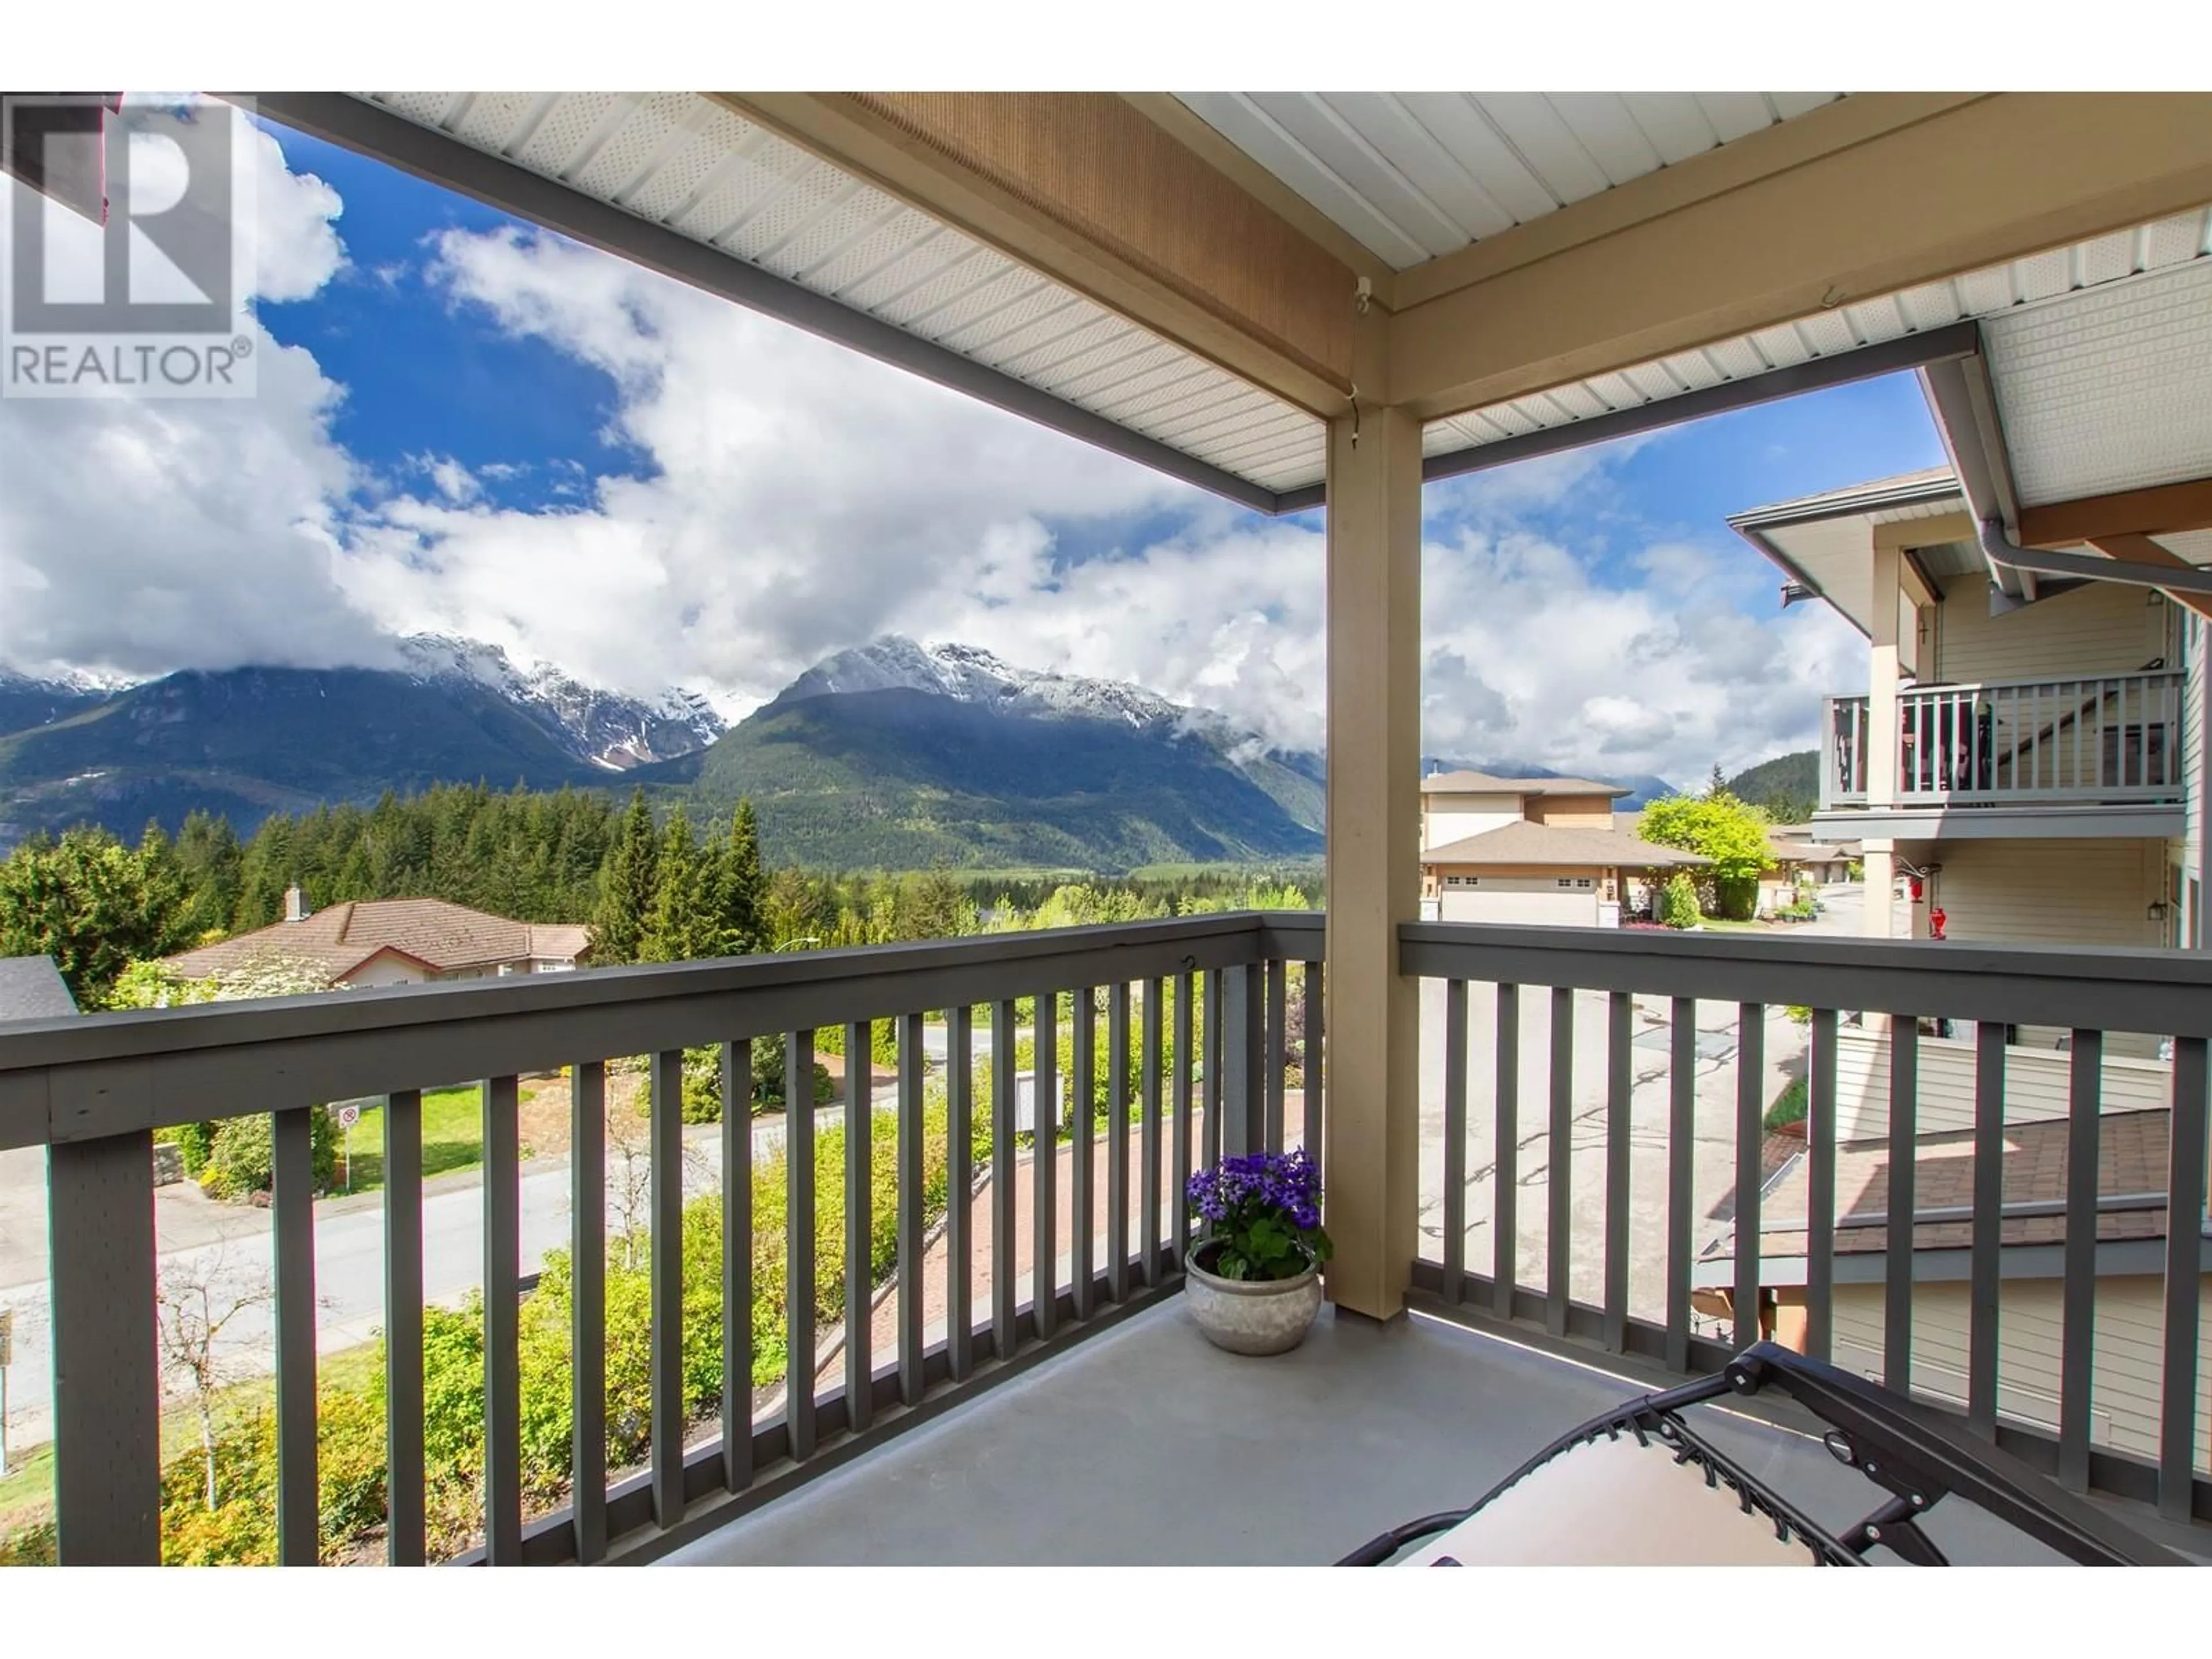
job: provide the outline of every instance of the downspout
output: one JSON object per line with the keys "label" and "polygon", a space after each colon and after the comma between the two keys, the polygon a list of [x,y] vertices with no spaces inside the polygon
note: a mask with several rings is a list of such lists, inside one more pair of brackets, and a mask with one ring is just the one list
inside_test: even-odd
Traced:
{"label": "downspout", "polygon": [[2178,592],[2212,594],[2212,571],[2187,565],[2166,566],[2022,547],[2009,540],[1998,520],[1982,520],[1978,541],[1990,562],[2034,574],[2124,583]]}

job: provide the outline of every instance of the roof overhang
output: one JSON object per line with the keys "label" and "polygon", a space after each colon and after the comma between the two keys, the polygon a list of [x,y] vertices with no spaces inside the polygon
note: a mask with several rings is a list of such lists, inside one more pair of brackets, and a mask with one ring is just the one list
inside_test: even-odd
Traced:
{"label": "roof overhang", "polygon": [[[1036,94],[671,93],[260,93],[268,116],[1267,513],[1322,504],[1330,424],[1392,405],[1423,422],[1424,477],[1441,479],[1908,368],[1951,381],[1976,343],[1956,325],[1985,323],[1991,427],[2014,441],[2012,498],[2026,511],[2045,504],[2021,458],[2008,385],[2033,380],[2031,312],[2044,300],[2147,283],[2099,313],[2108,323],[2156,289],[2178,330],[2202,277],[2212,180],[2212,99],[2199,94]],[[2005,513],[2004,469],[1982,481],[1960,448],[1960,476]],[[2188,380],[2179,356],[2148,366],[2180,397]]]}

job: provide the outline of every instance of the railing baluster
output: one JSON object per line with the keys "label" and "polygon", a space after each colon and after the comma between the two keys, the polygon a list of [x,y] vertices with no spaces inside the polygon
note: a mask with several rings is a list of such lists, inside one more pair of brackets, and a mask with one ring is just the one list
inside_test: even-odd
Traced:
{"label": "railing baluster", "polygon": [[1911,1364],[1912,1254],[1916,1200],[1916,1139],[1918,1030],[1916,1018],[1901,1015],[1892,1018],[1888,1117],[1886,1261],[1898,1267],[1887,1273],[1884,1329],[1883,1385],[1899,1395],[1909,1392]]}
{"label": "railing baluster", "polygon": [[[732,1493],[749,1488],[753,1474],[752,1379],[753,1167],[751,1115],[752,1042],[747,1038],[723,1043],[720,1057],[723,1109],[720,1132],[721,1172],[721,1322],[723,1376],[720,1416],[724,1488]],[[605,1486],[603,1463],[599,1485]]]}
{"label": "railing baluster", "polygon": [[386,1419],[386,1559],[392,1565],[422,1565],[426,1559],[425,1516],[422,1224],[421,1092],[409,1090],[386,1097],[383,1118]]}
{"label": "railing baluster", "polygon": [[1034,1044],[1033,1232],[1032,1299],[1036,1333],[1040,1340],[1049,1340],[1056,1327],[1058,1309],[1056,1223],[1057,1218],[1056,1180],[1058,1133],[1058,993],[1049,992],[1037,994]]}
{"label": "railing baluster", "polygon": [[57,1558],[63,1565],[153,1565],[160,1560],[161,1492],[155,1237],[151,1133],[140,1130],[89,1140],[53,1142],[47,1149],[53,1376]]}
{"label": "railing baluster", "polygon": [[[1171,1201],[1173,1219],[1170,1231],[1173,1270],[1180,1273],[1186,1267],[1191,1229],[1186,1194],[1193,1171],[1194,1135],[1193,1065],[1199,1060],[1194,1050],[1194,975],[1181,971],[1175,976],[1176,1000],[1175,1056],[1173,1092],[1175,1122]],[[1313,1037],[1309,1030],[1308,1089],[1311,1099]]]}
{"label": "railing baluster", "polygon": [[1694,1000],[1677,996],[1671,1000],[1667,1239],[1667,1365],[1677,1373],[1688,1370],[1693,1239],[1696,1024]]}
{"label": "railing baluster", "polygon": [[848,1428],[855,1434],[866,1431],[872,1415],[872,1030],[870,1022],[851,1022],[844,1028],[844,1385]]}
{"label": "railing baluster", "polygon": [[1501,983],[1496,987],[1495,1016],[1496,1047],[1493,1158],[1493,1311],[1499,1319],[1511,1319],[1517,1275],[1517,1187],[1519,1045],[1518,986]]}
{"label": "railing baluster", "polygon": [[1631,1177],[1631,1044],[1632,1034],[1632,997],[1626,992],[1613,992],[1608,997],[1608,1058],[1604,1293],[1606,1346],[1615,1353],[1626,1347],[1630,1255],[1629,1207]]}
{"label": "railing baluster", "polygon": [[1017,1275],[1015,1153],[1018,1108],[1016,1058],[1016,1000],[1002,998],[994,1007],[991,1034],[992,1079],[992,1152],[991,1188],[993,1322],[994,1357],[1002,1362],[1012,1358],[1017,1344],[1018,1280]]}
{"label": "railing baluster", "polygon": [[948,1375],[953,1382],[965,1381],[973,1367],[973,1194],[974,1182],[972,1007],[963,1003],[947,1010],[946,1087],[948,1127],[948,1207],[945,1231],[947,1273],[946,1305]]}
{"label": "railing baluster", "polygon": [[1129,1248],[1129,988],[1127,981],[1116,981],[1109,989],[1108,1026],[1109,1115],[1107,1152],[1107,1271],[1109,1296],[1117,1303],[1125,1299],[1128,1292]]}
{"label": "railing baluster", "polygon": [[1267,1152],[1280,1153],[1284,1148],[1285,1091],[1285,1085],[1287,962],[1270,958],[1265,964],[1266,1017],[1262,1066],[1265,1110],[1262,1145]]}
{"label": "railing baluster", "polygon": [[1808,1134],[1807,1352],[1812,1358],[1828,1361],[1832,1350],[1835,1196],[1838,1123],[1837,1085],[1838,1013],[1834,1009],[1813,1009],[1808,1036]]}
{"label": "railing baluster", "polygon": [[2162,1519],[2185,1522],[2192,1516],[2201,1311],[2203,1224],[2205,1213],[2207,1161],[2207,1040],[2202,1037],[2180,1037],[2173,1045],[2168,1176],[2168,1221],[2164,1280],[2158,1508]]}
{"label": "railing baluster", "polygon": [[924,1063],[922,1015],[917,1012],[900,1016],[897,1032],[897,1210],[896,1214],[898,1370],[901,1401],[908,1407],[920,1403],[925,1389],[924,1264],[925,1209]]}
{"label": "railing baluster", "polygon": [[1556,1338],[1565,1335],[1568,1320],[1572,1218],[1572,1091],[1574,992],[1571,987],[1553,987],[1551,1000],[1550,1115],[1547,1146],[1547,1330]]}
{"label": "railing baluster", "polygon": [[1257,963],[1224,969],[1221,1041],[1224,1059],[1223,1121],[1220,1151],[1224,1157],[1246,1155],[1258,1150],[1263,1143],[1263,1109],[1260,1097],[1263,1065],[1261,1023],[1264,1001]]}
{"label": "railing baluster", "polygon": [[651,1462],[655,1524],[665,1529],[684,1516],[684,1402],[683,1349],[683,1050],[656,1051],[651,1060],[649,1115],[651,1162],[649,1173],[651,1346]]}
{"label": "railing baluster", "polygon": [[1215,969],[1205,974],[1202,1018],[1203,1166],[1218,1166],[1222,1158],[1224,1140],[1225,1045],[1224,1035],[1224,1014],[1228,976],[1225,970]]}
{"label": "railing baluster", "polygon": [[274,1235],[277,1550],[281,1565],[313,1565],[319,1557],[315,1283],[313,1215],[313,1189],[312,1113],[325,1109],[318,1105],[275,1113],[272,1127],[272,1231]]}
{"label": "railing baluster", "polygon": [[[571,1163],[572,1290],[571,1298],[572,1522],[579,1563],[590,1565],[605,1557],[607,1540],[606,1500],[605,1364],[606,1117],[604,1063],[578,1062],[571,1070]],[[419,1095],[414,1110],[419,1160]],[[726,1094],[726,1117],[732,1108]]]}
{"label": "railing baluster", "polygon": [[2095,1332],[2097,1216],[2100,1159],[2102,1030],[2077,1029],[2072,1032],[2070,1048],[2058,1466],[2059,1480],[2076,1492],[2087,1490]]}
{"label": "railing baluster", "polygon": [[1443,1164],[1443,1295],[1455,1305],[1464,1300],[1467,1231],[1466,1212],[1468,1131],[1467,1092],[1468,1028],[1467,981],[1453,977],[1445,984],[1444,1052],[1444,1138]]}
{"label": "railing baluster", "polygon": [[1997,1404],[1999,1357],[2001,1214],[2003,1200],[2003,1123],[2006,1032],[2002,1024],[1978,1022],[1976,1033],[1973,1211],[1971,1236],[1968,1424],[1974,1431],[1994,1439]]}
{"label": "railing baluster", "polygon": [[1732,1297],[1735,1346],[1738,1352],[1760,1340],[1761,1189],[1764,1179],[1764,1005],[1747,1002],[1738,1005],[1736,1153],[1735,1220],[1735,1281]]}
{"label": "railing baluster", "polygon": [[814,1030],[808,1029],[787,1034],[784,1073],[787,1181],[786,1297],[787,1345],[785,1409],[788,1453],[794,1462],[812,1457],[817,1443],[815,1397],[816,1345],[815,1170]]}
{"label": "railing baluster", "polygon": [[[1161,1244],[1162,1164],[1163,1067],[1164,981],[1156,976],[1145,982],[1141,1047],[1140,1209],[1139,1245],[1144,1284],[1149,1288],[1158,1285],[1162,1276]],[[1282,1082],[1278,1070],[1277,1085],[1279,1095]]]}
{"label": "railing baluster", "polygon": [[1076,1317],[1088,1319],[1094,1308],[1094,1242],[1097,1228],[1094,1131],[1097,1108],[1096,987],[1084,986],[1071,994],[1072,1033],[1071,1079],[1072,1137],[1070,1194],[1071,1288]]}
{"label": "railing baluster", "polygon": [[521,1541],[521,1437],[519,1354],[520,1275],[520,1201],[519,1089],[514,1075],[489,1079],[480,1085],[483,1120],[484,1218],[484,1346],[485,1386],[484,1519],[486,1560],[492,1565],[520,1565]]}
{"label": "railing baluster", "polygon": [[1323,1026],[1324,1015],[1323,966],[1318,961],[1304,963],[1302,982],[1304,1034],[1302,1061],[1303,1094],[1303,1146],[1318,1167],[1325,1155]]}

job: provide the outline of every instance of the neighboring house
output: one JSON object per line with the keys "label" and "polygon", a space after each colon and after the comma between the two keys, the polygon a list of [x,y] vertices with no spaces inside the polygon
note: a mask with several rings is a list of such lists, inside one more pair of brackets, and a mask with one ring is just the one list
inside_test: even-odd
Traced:
{"label": "neighboring house", "polygon": [[2193,715],[2201,698],[2201,621],[2156,589],[2116,581],[2027,579],[1986,557],[1965,494],[1949,471],[1937,469],[1737,514],[1728,522],[1789,576],[1784,602],[1823,601],[1869,638],[1869,686],[1829,698],[1824,719],[1819,808],[1809,828],[1813,840],[1863,846],[1869,933],[1929,938],[1933,912],[1945,912],[1947,938],[1997,942],[2165,946],[2199,938],[2193,823],[2203,757]]}
{"label": "neighboring house", "polygon": [[570,970],[584,963],[590,949],[589,929],[580,925],[520,922],[433,898],[346,902],[310,913],[297,886],[286,891],[286,920],[264,928],[166,958],[166,967],[186,979],[216,978],[271,957],[301,963],[323,971],[332,984],[355,988]]}
{"label": "neighboring house", "polygon": [[51,958],[42,955],[0,958],[0,1022],[70,1018],[79,1012],[70,991]]}
{"label": "neighboring house", "polygon": [[1771,825],[1767,831],[1767,844],[1773,865],[1759,877],[1757,905],[1761,913],[1768,913],[1795,902],[1802,889],[1829,886],[1849,880],[1851,866],[1862,856],[1856,843],[1829,843],[1814,840],[1809,825]]}
{"label": "neighboring house", "polygon": [[1421,833],[1424,915],[1432,920],[1592,927],[1618,925],[1625,902],[1633,909],[1642,899],[1632,885],[1638,878],[1711,862],[1699,856],[1648,843],[1615,829],[1612,802],[1629,790],[1586,780],[1565,778],[1505,778],[1469,770],[1433,773],[1423,781]]}
{"label": "neighboring house", "polygon": [[[2162,1107],[2108,1111],[2100,1120],[2091,1441],[2144,1458],[2158,1457],[2169,1111]],[[1997,1409],[2002,1415],[2056,1432],[2064,1323],[2063,1301],[2069,1124],[2058,1116],[2007,1126],[2002,1160]],[[1974,1199],[1973,1132],[1963,1127],[1919,1137],[1914,1166],[1912,1278],[1912,1389],[1964,1409],[1971,1320],[1969,1219]],[[1832,1357],[1836,1364],[1879,1381],[1882,1376],[1886,1284],[1895,1271],[1887,1250],[1888,1154],[1884,1141],[1860,1139],[1837,1148]],[[1808,1165],[1803,1141],[1771,1135],[1760,1214],[1759,1277],[1771,1291],[1760,1320],[1778,1341],[1802,1349],[1805,1346]],[[1728,1316],[1735,1243],[1726,1237],[1710,1248],[1693,1272],[1693,1305],[1707,1316]],[[2212,1276],[2199,1279],[2199,1377],[2212,1372]],[[2203,1467],[2210,1444],[2200,1413],[2194,1460]]]}

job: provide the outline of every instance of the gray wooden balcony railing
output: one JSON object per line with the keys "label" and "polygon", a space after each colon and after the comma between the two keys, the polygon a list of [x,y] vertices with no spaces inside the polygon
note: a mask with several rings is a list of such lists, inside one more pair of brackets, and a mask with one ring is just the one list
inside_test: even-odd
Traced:
{"label": "gray wooden balcony railing", "polygon": [[1866,697],[1829,698],[1824,726],[1820,806],[1824,810],[1865,805],[1870,765],[1894,766],[1893,804],[1903,808],[2036,804],[2134,804],[2180,800],[2183,784],[2180,714],[2185,677],[2178,672],[2149,672],[2092,678],[1904,688],[1899,693],[1899,727],[1893,740],[1870,729]]}
{"label": "gray wooden balcony railing", "polygon": [[[1425,1042],[1442,1041],[1442,1146],[1440,1239],[1413,1268],[1415,1289],[1473,1322],[1536,1330],[1688,1371],[1710,1370],[1758,1337],[1762,1298],[1778,1285],[1802,1285],[1808,1351],[1831,1358],[1837,1330],[1838,1229],[1874,1222],[1876,1212],[1838,1215],[1838,1045],[1846,1033],[1875,1079],[1874,1053],[1887,1048],[1886,1135],[1871,1145],[1886,1161],[1880,1362],[1887,1387],[1914,1388],[1915,1226],[1969,1224],[1965,1419],[1972,1429],[2072,1485],[2154,1504],[2170,1519],[2212,1519],[2212,1484],[2196,1443],[2209,1379],[2199,1371],[2201,1301],[2206,1279],[2207,1042],[2212,1036],[2212,956],[2184,952],[1421,923],[1401,927],[1401,971],[1441,983],[1442,1019],[1424,1017]],[[2006,1223],[2052,1206],[2007,1204],[2003,1187],[2009,1082],[2033,1065],[2063,1079],[2064,1160],[2061,1382],[2055,1432],[1999,1414],[2001,1304]],[[2100,1214],[2144,1207],[2153,1196],[2166,1213],[2155,1358],[2157,1455],[2148,1459],[2091,1443]],[[1791,1005],[1808,1011],[1805,1206],[1784,1224],[1803,1232],[1802,1269],[1785,1278],[1761,1259],[1766,1014]],[[2099,1194],[2106,1036],[2115,1031],[2171,1038],[2165,1192]],[[1923,1068],[1940,1058],[1954,1085],[1971,1075],[1972,1206],[1917,1206],[1914,1178]],[[1694,1333],[1692,1306],[1697,1228],[1714,1213],[1692,1186],[1699,1140],[1732,1139],[1732,1218],[1723,1253],[1733,1328],[1719,1341]],[[1699,1121],[1698,1073],[1714,1076],[1697,1028],[1698,1000],[1734,1006],[1735,1073],[1731,1122]],[[1573,1079],[1577,1002],[1602,997],[1604,1082],[1594,1114]],[[1522,999],[1550,1002],[1548,1088],[1528,1099]],[[1469,987],[1488,984],[1495,1033],[1470,1090]],[[2013,1028],[2070,1030],[2067,1054],[2007,1046]],[[1635,1078],[1631,1047],[1643,1027],[1666,1058],[1658,1071]],[[1546,1190],[1543,1217],[1532,1227],[1518,1209],[1532,1164]],[[1922,1037],[1923,1018],[1965,1024],[1972,1043]],[[1656,1295],[1631,1304],[1631,1267],[1662,1268]],[[1602,1191],[1602,1228],[1572,1225],[1577,1199]],[[1632,1187],[1632,1144],[1656,1147],[1640,1193]],[[2128,1079],[2147,1089],[2160,1083],[2159,1061],[2135,1061]],[[1632,1244],[1631,1212],[1649,1218],[1655,1201],[1661,1225]],[[1470,1227],[1487,1222],[1488,1261],[1474,1259]],[[1487,1170],[1471,1169],[1470,1129],[1491,1149]],[[1488,1188],[1489,1214],[1469,1217],[1468,1197]],[[1523,1279],[1533,1233],[1538,1282]]]}
{"label": "gray wooden balcony railing", "polygon": [[[277,1549],[287,1564],[319,1558],[312,1114],[329,1101],[384,1096],[388,1559],[424,1559],[422,1091],[483,1079],[484,1540],[477,1558],[496,1564],[594,1559],[667,1547],[1178,1286],[1188,1230],[1178,1196],[1194,1161],[1285,1141],[1286,988],[1296,965],[1306,1005],[1302,1138],[1321,1145],[1320,917],[1240,914],[1151,923],[101,1016],[0,1030],[0,1147],[49,1147],[58,1551],[63,1563],[141,1564],[159,1560],[161,1452],[152,1133],[164,1126],[272,1112]],[[896,1352],[878,1370],[870,1352],[868,1084],[853,1087],[845,1177],[849,1285],[843,1386],[818,1390],[812,1298],[790,1295],[787,1407],[762,1423],[752,1414],[752,1206],[750,1045],[781,1043],[789,1079],[811,1077],[815,1030],[844,1026],[848,1057],[868,1054],[867,1022],[889,1018],[898,1029]],[[572,1079],[574,1470],[568,1508],[525,1525],[521,1465],[519,1075],[568,1068]],[[605,1064],[649,1054],[650,1467],[610,1486],[605,1462]],[[1030,1158],[1035,1231],[1029,1271],[1017,1274],[1016,1000],[1036,998],[1035,1085],[1041,1128],[1052,1128],[1060,1007],[1073,1021],[1073,1076],[1090,1076],[1102,993],[1109,1055],[1103,1263],[1092,1263],[1094,1227],[1073,1226],[1070,1280],[1058,1279],[1056,1156]],[[682,1051],[707,1044],[722,1050],[722,1397],[720,1439],[687,1451],[683,1405]],[[988,1171],[990,1226],[978,1237],[957,1179],[945,1220],[945,1336],[924,1345],[923,1018],[947,1015],[946,1132],[951,1167]],[[788,1113],[787,1284],[815,1285],[813,1115]],[[973,1144],[975,1006],[994,1008],[985,1046],[995,1103],[988,1146]],[[1073,1215],[1097,1215],[1091,1114],[1072,1112]],[[991,1263],[990,1308],[974,1307],[975,1273]]]}

